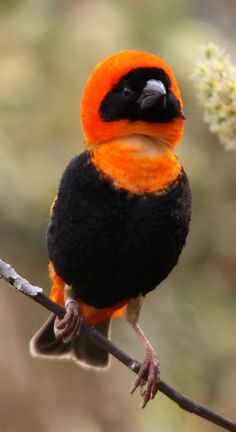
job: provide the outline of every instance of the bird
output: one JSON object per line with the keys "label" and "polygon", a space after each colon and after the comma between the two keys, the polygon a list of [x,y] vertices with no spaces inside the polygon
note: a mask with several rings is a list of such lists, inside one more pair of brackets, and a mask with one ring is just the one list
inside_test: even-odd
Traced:
{"label": "bird", "polygon": [[181,94],[173,72],[164,60],[150,52],[130,50],[112,54],[96,65],[85,85],[82,95],[80,117],[84,140],[84,147],[81,153],[72,158],[62,176],[57,194],[52,206],[46,237],[49,260],[49,272],[53,282],[50,297],[55,302],[65,307],[66,311],[64,318],[52,315],[31,340],[31,354],[59,358],[69,357],[83,366],[101,370],[109,366],[109,354],[96,345],[83,330],[83,322],[92,325],[109,339],[111,319],[124,314],[143,345],[145,353],[144,359],[131,393],[140,388],[143,408],[156,395],[160,382],[160,365],[157,355],[139,324],[139,315],[145,296],[162,282],[177,264],[188,234],[191,215],[191,190],[187,176],[175,152],[176,146],[182,141],[185,119]]}

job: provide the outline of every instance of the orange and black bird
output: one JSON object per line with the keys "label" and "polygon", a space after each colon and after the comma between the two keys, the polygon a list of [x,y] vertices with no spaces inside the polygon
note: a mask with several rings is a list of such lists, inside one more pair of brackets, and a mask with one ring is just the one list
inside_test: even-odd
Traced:
{"label": "orange and black bird", "polygon": [[[143,344],[146,354],[132,391],[140,387],[144,406],[157,393],[159,380],[159,363],[155,352],[138,324],[139,313],[144,297],[164,280],[177,263],[188,234],[191,211],[191,193],[187,177],[175,153],[175,148],[182,138],[184,126],[183,104],[178,86],[171,70],[165,62],[151,53],[136,51],[123,51],[110,56],[95,67],[85,87],[81,104],[81,122],[84,135],[85,147],[84,151],[72,159],[65,170],[61,180],[57,196],[53,204],[47,232],[47,245],[50,262],[50,272],[53,284],[50,298],[67,309],[63,319],[52,316],[32,339],[31,349],[34,354],[57,356],[69,356],[83,365],[102,369],[108,365],[108,354],[98,347],[85,334],[81,325],[82,320],[94,326],[108,338],[111,318],[122,314],[126,310],[127,319]],[[147,378],[147,386],[143,388]]]}

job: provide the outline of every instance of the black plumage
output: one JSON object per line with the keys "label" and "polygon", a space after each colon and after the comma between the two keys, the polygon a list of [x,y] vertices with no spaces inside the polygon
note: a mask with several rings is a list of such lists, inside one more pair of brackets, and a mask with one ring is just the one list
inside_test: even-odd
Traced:
{"label": "black plumage", "polygon": [[157,194],[133,195],[122,189],[115,188],[111,180],[101,175],[90,160],[90,153],[86,151],[77,156],[70,162],[63,175],[47,233],[47,243],[49,255],[57,274],[68,284],[72,285],[73,289],[81,299],[89,305],[98,308],[110,307],[124,300],[152,290],[165,278],[176,264],[185,242],[188,231],[191,211],[191,194],[187,178],[183,170],[175,181]]}
{"label": "black plumage", "polygon": [[[99,113],[104,122],[111,122],[120,119],[127,119],[132,122],[139,120],[141,120],[153,123],[160,122],[164,123],[176,118],[184,118],[179,102],[174,94],[170,89],[171,85],[170,78],[162,68],[140,68],[134,69],[129,72],[123,77],[114,86],[107,94],[101,103]],[[143,90],[148,80],[157,80],[162,82],[166,91],[165,100],[165,104],[159,104],[158,109],[153,109],[153,107],[143,110],[141,108],[139,100]]]}

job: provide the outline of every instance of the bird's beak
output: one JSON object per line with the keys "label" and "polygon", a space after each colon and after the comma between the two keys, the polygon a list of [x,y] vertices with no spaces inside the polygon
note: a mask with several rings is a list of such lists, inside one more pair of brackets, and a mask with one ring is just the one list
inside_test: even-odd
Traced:
{"label": "bird's beak", "polygon": [[166,103],[166,90],[164,85],[161,81],[152,79],[151,79],[149,80],[148,80],[145,86],[142,91],[140,98],[139,97],[138,102],[140,105],[141,110],[144,110],[157,106],[165,107]]}

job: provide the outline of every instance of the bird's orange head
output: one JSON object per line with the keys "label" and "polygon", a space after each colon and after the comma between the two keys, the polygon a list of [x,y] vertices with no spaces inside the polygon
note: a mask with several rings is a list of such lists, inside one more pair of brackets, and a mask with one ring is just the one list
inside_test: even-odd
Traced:
{"label": "bird's orange head", "polygon": [[85,87],[81,103],[81,119],[86,145],[91,146],[123,136],[142,135],[159,138],[164,143],[173,147],[181,141],[184,123],[183,104],[178,86],[173,73],[168,65],[160,58],[150,53],[137,51],[124,51],[110,56],[96,66]]}

